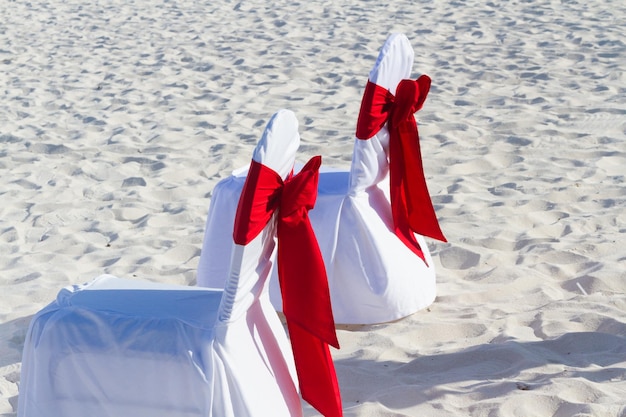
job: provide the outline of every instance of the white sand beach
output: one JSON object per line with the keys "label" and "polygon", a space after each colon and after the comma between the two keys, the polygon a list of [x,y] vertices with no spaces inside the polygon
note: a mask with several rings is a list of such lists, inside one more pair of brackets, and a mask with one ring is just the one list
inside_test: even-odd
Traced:
{"label": "white sand beach", "polygon": [[[396,322],[371,326],[340,326],[338,333],[341,349],[333,351],[346,416],[483,417],[626,417],[626,3],[608,0],[418,1],[375,2],[369,0],[305,1],[82,0],[0,1],[0,350],[0,417],[16,417],[23,343],[30,319],[66,285],[84,283],[103,273],[194,286],[211,191],[218,181],[247,162],[267,120],[281,107],[297,114],[302,138],[299,161],[321,154],[325,166],[348,168],[362,91],[381,45],[392,31],[406,34],[416,52],[414,74],[426,73],[434,80],[427,102],[417,115],[428,185],[448,244],[428,240],[437,267],[438,297],[429,308]],[[304,402],[305,416],[320,415]]]}

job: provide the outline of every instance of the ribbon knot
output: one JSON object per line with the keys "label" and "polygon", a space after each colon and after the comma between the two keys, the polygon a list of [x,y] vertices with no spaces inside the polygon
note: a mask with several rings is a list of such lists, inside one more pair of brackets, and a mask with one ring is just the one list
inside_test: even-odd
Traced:
{"label": "ribbon knot", "polygon": [[421,94],[420,85],[417,80],[413,80],[405,79],[406,80],[401,80],[397,87],[395,99],[393,102],[393,107],[391,111],[391,126],[398,126],[403,122],[410,123],[413,114],[420,110],[426,97],[426,94]]}
{"label": "ribbon knot", "polygon": [[[313,170],[314,166],[310,166],[305,171],[304,169],[296,176],[287,180],[282,190],[282,195],[288,195],[288,198],[281,198],[279,212],[280,222],[285,222],[291,225],[295,225],[296,223],[305,221],[305,216],[308,216],[308,211],[314,208],[317,195],[317,186],[311,187],[311,182],[317,184],[318,178],[318,170]],[[318,163],[315,160],[313,164]]]}
{"label": "ribbon knot", "polygon": [[414,235],[416,233],[446,242],[446,240],[440,228],[428,191],[424,174],[417,125],[413,114],[421,109],[430,89],[431,79],[426,75],[422,75],[416,80],[402,80],[398,85],[395,98],[389,91],[368,80],[361,104],[356,131],[356,138],[365,140],[374,136],[387,123],[390,136],[389,155],[391,207],[395,233],[402,242],[425,262],[425,257]]}
{"label": "ribbon knot", "polygon": [[327,417],[342,417],[341,400],[333,362],[327,345],[339,348],[330,301],[327,277],[321,253],[308,216],[308,211],[313,208],[316,200],[321,157],[317,156],[311,159],[298,174],[284,181],[275,171],[253,160],[238,205],[233,234],[235,243],[245,245],[254,239],[263,229],[274,213],[278,210],[277,229],[278,248],[277,253],[278,274],[283,302],[283,308],[294,356],[302,397]]}

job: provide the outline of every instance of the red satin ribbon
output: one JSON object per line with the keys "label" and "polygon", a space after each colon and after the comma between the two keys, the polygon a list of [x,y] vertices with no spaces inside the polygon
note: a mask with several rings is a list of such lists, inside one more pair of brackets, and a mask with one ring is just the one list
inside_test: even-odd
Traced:
{"label": "red satin ribbon", "polygon": [[283,310],[286,320],[303,398],[326,417],[342,417],[341,399],[333,362],[327,345],[339,348],[330,301],[327,277],[321,253],[308,216],[308,211],[315,206],[321,157],[317,156],[311,159],[298,174],[284,181],[275,171],[253,160],[238,205],[233,236],[235,244],[246,245],[261,232],[274,213],[278,210],[277,229],[278,250],[277,259],[279,280],[283,302]]}
{"label": "red satin ribbon", "polygon": [[428,191],[424,174],[417,125],[413,114],[421,109],[430,89],[431,79],[426,75],[422,75],[416,80],[402,80],[397,87],[395,97],[386,89],[368,81],[364,94],[357,123],[356,137],[364,140],[373,137],[386,123],[390,134],[389,155],[391,204],[394,224],[394,231],[404,244],[426,262],[424,255],[415,237],[414,233],[447,242],[440,228]]}

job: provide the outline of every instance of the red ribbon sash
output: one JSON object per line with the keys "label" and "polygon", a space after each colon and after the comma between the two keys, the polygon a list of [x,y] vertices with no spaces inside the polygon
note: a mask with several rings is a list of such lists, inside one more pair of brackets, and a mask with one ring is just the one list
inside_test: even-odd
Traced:
{"label": "red ribbon sash", "polygon": [[308,211],[315,206],[321,157],[317,156],[311,159],[298,174],[284,181],[275,171],[253,160],[239,202],[232,236],[236,244],[246,245],[261,232],[274,213],[278,210],[277,229],[278,251],[277,255],[278,273],[283,303],[283,311],[286,319],[302,395],[304,399],[327,417],[342,417],[341,399],[333,362],[328,345],[339,348],[332,312],[326,272],[321,253],[308,216]]}
{"label": "red ribbon sash", "polygon": [[447,242],[440,228],[428,191],[423,168],[417,125],[413,114],[421,109],[430,89],[431,79],[426,75],[422,75],[416,80],[402,80],[397,87],[395,98],[389,91],[368,80],[362,101],[356,129],[356,137],[364,140],[373,137],[386,123],[390,134],[389,155],[391,207],[395,233],[405,245],[426,262],[424,255],[415,237],[414,233]]}

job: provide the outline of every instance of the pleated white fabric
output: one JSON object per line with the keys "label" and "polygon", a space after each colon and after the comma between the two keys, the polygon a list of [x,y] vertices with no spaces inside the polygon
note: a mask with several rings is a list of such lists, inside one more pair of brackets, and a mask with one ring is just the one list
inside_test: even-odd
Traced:
{"label": "pleated white fabric", "polygon": [[[56,300],[34,316],[29,328],[24,349],[18,409],[18,417],[181,417],[302,416],[302,411],[292,352],[282,325],[268,297],[268,279],[272,266],[275,243],[275,221],[270,221],[263,231],[246,246],[236,245],[232,242],[232,232],[224,246],[229,249],[229,269],[221,279],[224,290],[159,284],[104,275],[87,284],[62,289]],[[291,172],[299,143],[298,124],[293,112],[281,110],[271,118],[252,158],[277,172],[284,178]]]}
{"label": "pleated white fabric", "polygon": [[[391,321],[411,314],[430,305],[436,297],[436,281],[434,265],[424,237],[416,235],[417,240],[424,253],[426,263],[404,245],[394,233],[389,192],[389,133],[385,125],[374,137],[367,140],[355,139],[350,170],[321,169],[316,207],[308,213],[326,264],[335,323],[358,324],[370,324]],[[198,271],[197,283],[201,286],[218,286],[228,263],[229,249],[222,246],[234,220],[234,210],[245,179],[246,168],[242,168],[216,185],[212,195]],[[414,51],[404,34],[391,34],[381,49],[378,58],[369,75],[369,80],[395,94],[397,86],[402,79],[410,78],[414,59]],[[275,309],[282,310],[275,271],[271,280],[270,292]]]}

